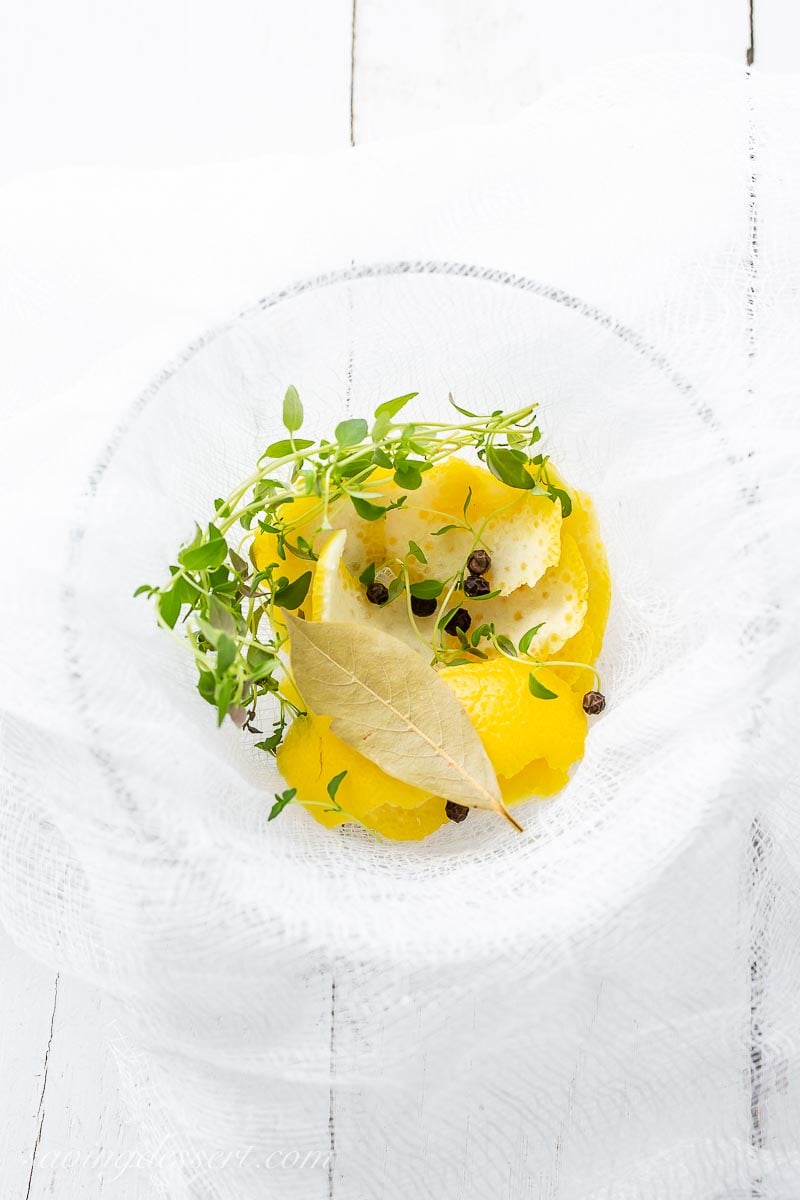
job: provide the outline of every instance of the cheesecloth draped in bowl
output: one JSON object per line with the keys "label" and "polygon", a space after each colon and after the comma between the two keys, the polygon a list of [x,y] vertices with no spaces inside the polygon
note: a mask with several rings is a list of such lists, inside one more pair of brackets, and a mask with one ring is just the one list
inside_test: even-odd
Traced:
{"label": "cheesecloth draped in bowl", "polygon": [[[309,235],[319,270],[271,291],[179,352],[139,395],[121,349],[69,394],[11,419],[4,457],[14,610],[5,616],[9,686],[4,699],[0,910],[13,934],[41,956],[106,986],[122,1000],[121,1074],[165,1196],[225,1200],[259,1197],[676,1197],[795,1197],[800,1181],[797,1015],[798,830],[791,700],[797,664],[795,616],[797,505],[794,487],[797,282],[797,90],[705,64],[668,63],[602,73],[504,128],[328,164],[336,228]],[[280,432],[278,402],[288,381],[300,388],[312,437],[396,394],[419,389],[408,415],[443,416],[449,390],[470,409],[538,403],[545,447],[568,479],[594,495],[609,555],[615,595],[601,666],[610,706],[591,729],[585,757],[563,794],[519,809],[525,835],[478,811],[419,844],[383,845],[354,829],[331,833],[294,808],[266,824],[278,775],[250,736],[215,722],[193,687],[191,664],[132,590],[161,578],[178,545]],[[428,224],[411,222],[386,176],[406,178],[410,163],[430,192]],[[234,274],[275,242],[254,226],[225,234]],[[381,229],[362,225],[381,197]],[[163,202],[177,214],[189,184]],[[267,198],[271,175],[251,170]]]}

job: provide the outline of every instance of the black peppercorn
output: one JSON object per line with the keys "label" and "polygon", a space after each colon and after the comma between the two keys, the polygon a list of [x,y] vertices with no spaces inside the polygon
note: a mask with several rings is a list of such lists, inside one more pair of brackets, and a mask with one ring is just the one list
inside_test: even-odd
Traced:
{"label": "black peppercorn", "polygon": [[472,574],[467,576],[464,581],[463,588],[465,595],[471,598],[483,596],[489,593],[491,589],[489,582],[480,575]]}
{"label": "black peppercorn", "polygon": [[426,617],[431,615],[436,611],[437,603],[436,599],[419,597],[412,595],[410,601],[412,613],[419,617]]}
{"label": "black peppercorn", "polygon": [[491,568],[491,559],[488,553],[483,549],[476,549],[471,554],[467,562],[467,569],[473,575],[480,576],[485,574]]}
{"label": "black peppercorn", "polygon": [[600,713],[604,710],[606,703],[606,698],[600,691],[590,691],[583,696],[583,708],[586,713],[590,715],[596,715]]}
{"label": "black peppercorn", "polygon": [[469,807],[447,800],[445,807],[445,813],[449,820],[459,823],[465,820],[469,813]]}
{"label": "black peppercorn", "polygon": [[366,592],[367,599],[372,603],[378,605],[384,605],[388,599],[388,590],[384,584],[375,580],[367,587]]}
{"label": "black peppercorn", "polygon": [[456,635],[459,629],[466,633],[471,624],[471,618],[469,612],[463,608],[459,608],[452,616],[445,626],[445,631],[452,635]]}

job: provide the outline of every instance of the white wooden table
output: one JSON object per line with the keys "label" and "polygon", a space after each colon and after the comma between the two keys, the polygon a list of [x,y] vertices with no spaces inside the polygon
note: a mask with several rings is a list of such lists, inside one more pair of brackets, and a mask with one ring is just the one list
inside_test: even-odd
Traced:
{"label": "white wooden table", "polygon": [[[275,150],[315,151],[453,124],[506,118],[575,72],[614,58],[653,52],[709,51],[741,64],[750,56],[762,70],[793,71],[800,59],[800,7],[792,0],[630,0],[547,5],[541,0],[314,0],[231,0],[222,7],[207,0],[140,0],[136,5],[88,0],[7,0],[0,10],[0,112],[14,117],[0,124],[0,182],[32,170],[72,164],[174,165],[251,157]],[[144,1169],[114,1166],[136,1147],[136,1130],[125,1124],[109,1042],[114,1011],[109,1000],[29,959],[0,931],[0,1197],[4,1200],[112,1200],[148,1200],[155,1194]]]}

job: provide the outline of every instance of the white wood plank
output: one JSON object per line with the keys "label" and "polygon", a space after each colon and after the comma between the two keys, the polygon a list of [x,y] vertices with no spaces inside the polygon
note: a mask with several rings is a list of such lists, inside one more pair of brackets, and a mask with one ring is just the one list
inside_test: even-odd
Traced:
{"label": "white wood plank", "polygon": [[128,1116],[119,1094],[118,1072],[110,1048],[114,1038],[116,1009],[110,996],[62,975],[59,980],[58,998],[48,1065],[48,1075],[40,1142],[35,1163],[29,1200],[44,1200],[55,1195],[70,1200],[152,1200],[156,1193],[143,1154],[137,1127]]}
{"label": "white wood plank", "polygon": [[426,129],[509,117],[568,77],[609,60],[632,55],[685,51],[719,54],[743,64],[749,39],[747,0],[669,0],[610,0],[606,3],[559,4],[536,0],[506,0],[488,5],[484,0],[407,0],[401,5],[392,0],[358,0],[356,25],[355,134],[358,142],[418,132]]}
{"label": "white wood plank", "polygon": [[211,160],[249,158],[276,150],[317,150],[348,145],[350,125],[351,0],[230,0],[222,6],[207,0],[142,0],[134,5],[115,0],[100,5],[91,0],[9,0],[0,9],[0,181],[31,169],[83,164],[180,165]]}
{"label": "white wood plank", "polygon": [[56,998],[56,977],[54,972],[35,962],[17,949],[0,926],[0,1079],[0,1160],[3,1164],[5,1187],[10,1198],[25,1197],[40,1123],[40,1108],[53,1012]]}
{"label": "white wood plank", "polygon": [[758,69],[773,72],[795,72],[800,70],[800,6],[790,0],[754,0],[754,61]]}
{"label": "white wood plank", "polygon": [[0,997],[0,1161],[3,1165],[3,1197],[9,1200],[43,1200],[54,1195],[64,1200],[150,1200],[155,1194],[147,1171],[130,1158],[138,1149],[137,1131],[128,1121],[119,1098],[117,1070],[108,1046],[113,1034],[114,1004],[108,997],[63,975],[59,976],[18,949],[0,929],[0,961],[3,970]]}

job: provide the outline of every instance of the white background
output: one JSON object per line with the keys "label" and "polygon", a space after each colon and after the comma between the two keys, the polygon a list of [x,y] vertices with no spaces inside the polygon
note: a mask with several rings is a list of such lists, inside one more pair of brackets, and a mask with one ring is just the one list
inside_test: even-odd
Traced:
{"label": "white background", "polygon": [[[627,55],[657,52],[711,52],[744,64],[751,42],[759,70],[794,71],[800,48],[800,5],[787,0],[724,0],[564,0],[556,4],[535,0],[249,0],[139,0],[135,5],[117,0],[8,0],[0,11],[0,181],[64,165],[163,166],[255,157],[276,150],[312,152],[457,124],[506,118],[582,69]],[[154,1194],[145,1170],[62,1169],[52,1155],[68,1147],[86,1155],[122,1154],[136,1144],[135,1130],[125,1124],[108,1044],[113,1038],[111,1002],[28,958],[0,932],[0,1195],[3,1200],[78,1200],[149,1200]]]}

